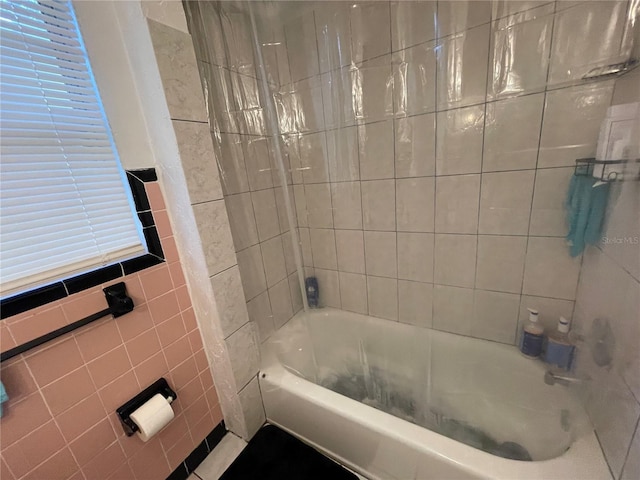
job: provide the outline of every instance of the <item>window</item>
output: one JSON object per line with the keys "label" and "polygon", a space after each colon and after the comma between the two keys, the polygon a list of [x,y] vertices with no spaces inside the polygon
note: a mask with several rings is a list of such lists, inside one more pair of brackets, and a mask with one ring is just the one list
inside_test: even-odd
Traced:
{"label": "window", "polygon": [[65,278],[145,253],[147,249],[124,172],[121,167],[71,4],[67,1],[43,0],[0,1],[0,144],[1,152],[0,175],[0,293],[5,298]]}

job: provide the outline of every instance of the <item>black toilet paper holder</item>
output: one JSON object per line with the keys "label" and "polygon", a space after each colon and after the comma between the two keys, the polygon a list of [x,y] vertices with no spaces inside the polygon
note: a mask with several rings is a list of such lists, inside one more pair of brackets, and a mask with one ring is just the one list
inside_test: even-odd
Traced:
{"label": "black toilet paper holder", "polygon": [[130,417],[132,413],[157,394],[161,394],[171,403],[177,398],[177,394],[170,387],[165,378],[161,378],[121,406],[115,410],[127,436],[131,436],[140,429]]}

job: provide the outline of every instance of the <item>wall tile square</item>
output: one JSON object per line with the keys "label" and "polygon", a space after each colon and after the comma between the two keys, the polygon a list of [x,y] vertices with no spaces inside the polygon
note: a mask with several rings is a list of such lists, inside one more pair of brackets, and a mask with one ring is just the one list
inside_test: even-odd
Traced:
{"label": "wall tile square", "polygon": [[473,235],[449,235],[435,234],[435,257],[434,282],[438,284],[473,288],[475,282],[477,243],[477,236]]}
{"label": "wall tile square", "polygon": [[367,286],[369,311],[369,315],[396,321],[398,317],[398,311],[397,281],[396,279],[367,276]]}
{"label": "wall tile square", "polygon": [[341,308],[339,275],[337,271],[333,270],[326,270],[319,268],[315,268],[315,275],[318,281],[320,307],[324,307]]}
{"label": "wall tile square", "polygon": [[499,0],[492,2],[492,19],[498,19],[542,6],[549,3],[547,0],[526,0],[515,2],[510,1],[512,0]]}
{"label": "wall tile square", "polygon": [[341,182],[341,183],[331,183],[331,189],[333,209],[333,223],[336,229],[362,229],[362,211],[360,182]]}
{"label": "wall tile square", "polygon": [[[302,183],[302,170],[299,146],[299,135],[295,134],[290,135],[282,135],[281,138],[283,142],[283,155],[287,157],[290,169],[291,178],[292,184],[298,184]],[[284,130],[282,126],[280,128]]]}
{"label": "wall tile square", "polygon": [[531,208],[535,170],[492,173],[483,174],[481,192],[479,234],[527,235],[528,229],[530,212]]}
{"label": "wall tile square", "polygon": [[283,244],[284,253],[286,269],[288,276],[296,271],[295,256],[293,245],[293,240],[290,232],[285,233],[281,237]]}
{"label": "wall tile square", "polygon": [[247,438],[252,437],[264,423],[266,419],[262,402],[257,378],[253,378],[250,382],[244,389],[239,392],[239,398],[246,424],[247,432]]}
{"label": "wall tile square", "polygon": [[434,234],[412,233],[397,232],[397,239],[398,261],[398,278],[422,282],[433,282],[434,242]]}
{"label": "wall tile square", "polygon": [[233,240],[236,251],[238,251],[258,243],[258,235],[252,202],[250,193],[243,193],[235,195],[229,195],[225,197],[225,203],[227,210]]}
{"label": "wall tile square", "polygon": [[244,292],[246,299],[250,300],[267,289],[267,285],[264,270],[261,249],[259,245],[255,245],[237,253],[238,267],[241,275]]}
{"label": "wall tile square", "polygon": [[225,340],[227,347],[235,380],[239,388],[247,384],[253,376],[257,374],[259,367],[259,353],[257,341],[257,334],[254,329],[254,323],[248,322],[242,327]]}
{"label": "wall tile square", "polygon": [[293,315],[292,305],[290,291],[288,281],[285,279],[275,285],[268,290],[269,299],[271,304],[271,308],[273,315],[273,322],[276,330],[283,326]]}
{"label": "wall tile square", "polygon": [[357,273],[365,273],[365,266],[364,245],[363,232],[359,230],[335,230],[336,239],[338,270],[346,272]]}
{"label": "wall tile square", "polygon": [[233,134],[220,133],[220,142],[213,143],[216,150],[216,159],[220,173],[220,179],[224,193],[227,195],[249,191],[249,184],[244,159],[243,145],[241,135]]}
{"label": "wall tile square", "polygon": [[515,340],[520,300],[520,295],[479,290],[475,290],[474,297],[474,313],[471,331],[471,336],[509,344],[513,344]]}
{"label": "wall tile square", "polygon": [[552,91],[546,94],[545,110],[542,128],[538,168],[565,166],[573,166],[576,158],[594,157],[600,126],[611,100],[613,91],[613,82],[601,82]]}
{"label": "wall tile square", "polygon": [[335,238],[335,231],[331,229],[310,229],[311,248],[312,250],[314,266],[318,268],[337,270],[337,262]]}
{"label": "wall tile square", "polygon": [[249,318],[242,288],[242,281],[240,277],[240,270],[235,266],[211,278],[211,285],[215,293],[222,331],[225,337],[232,333],[249,321]]}
{"label": "wall tile square", "polygon": [[257,328],[259,338],[261,343],[270,337],[275,330],[274,321],[269,298],[269,293],[266,291],[248,301],[246,307],[250,321],[254,322]]}
{"label": "wall tile square", "polygon": [[324,131],[300,136],[298,141],[299,145],[300,159],[304,183],[324,183],[329,181],[328,158],[326,139]]}
{"label": "wall tile square", "polygon": [[244,158],[249,184],[251,191],[262,190],[267,188],[271,188],[274,186],[267,138],[259,137],[246,136],[244,144]]}
{"label": "wall tile square", "polygon": [[304,266],[313,266],[313,259],[311,245],[310,234],[310,230],[307,228],[300,228],[298,231],[300,242],[302,254],[302,258]]}
{"label": "wall tile square", "polygon": [[396,180],[396,205],[397,231],[420,232],[433,232],[434,228],[434,217],[435,179],[432,177],[416,178],[400,179]]}
{"label": "wall tile square", "polygon": [[395,181],[391,179],[385,180],[365,181],[361,182],[363,217],[363,225],[365,230],[394,231],[396,227],[395,210]]}
{"label": "wall tile square", "polygon": [[[490,25],[486,24],[466,31],[439,41],[437,52],[438,72],[437,85],[438,99],[438,109],[454,108],[484,102],[486,95],[487,71],[487,63],[489,48]],[[458,2],[443,4],[454,6]],[[470,6],[480,2],[469,2]],[[456,71],[455,75],[449,74]]]}
{"label": "wall tile square", "polygon": [[196,222],[203,246],[209,274],[213,275],[225,269],[230,267],[236,263],[233,241],[230,228],[224,201],[216,201],[199,204],[193,206],[193,210]]}
{"label": "wall tile square", "polygon": [[577,285],[580,268],[580,257],[572,258],[569,254],[565,239],[560,238],[530,237],[527,250],[523,288],[523,293],[527,295],[541,296],[571,300],[575,299]]}
{"label": "wall tile square", "polygon": [[394,178],[394,155],[393,132],[393,121],[389,120],[382,122],[358,126],[358,134],[360,161],[360,176],[362,180],[370,180]]}
{"label": "wall tile square", "polygon": [[362,2],[353,4],[351,11],[352,53],[354,62],[361,62],[368,59],[382,55],[391,51],[390,24],[390,12],[388,3],[382,2]]}
{"label": "wall tile square", "polygon": [[[281,104],[278,108],[281,113],[281,130],[283,133],[306,132],[312,132],[324,129],[324,123],[322,93],[322,85],[319,77],[311,77],[311,78],[297,82],[282,88],[278,99]],[[286,112],[296,112],[292,114]]]}
{"label": "wall tile square", "polygon": [[308,227],[308,211],[306,198],[305,189],[304,185],[293,185],[293,189],[295,205],[296,213],[296,219],[299,227]]}
{"label": "wall tile square", "polygon": [[[285,192],[284,188],[279,186],[279,187],[274,188],[274,192],[276,203],[276,207],[279,221],[280,233],[284,233],[289,231],[289,223],[286,204],[285,203]],[[288,190],[290,204],[293,206],[294,204],[294,198],[290,190]]]}
{"label": "wall tile square", "polygon": [[395,278],[397,277],[397,255],[396,232],[378,232],[366,231],[364,234],[366,269],[368,275],[372,275]]}
{"label": "wall tile square", "polygon": [[521,293],[527,242],[527,237],[511,236],[491,236],[479,235],[478,240],[478,248],[477,269],[475,285],[478,289],[515,293]]}
{"label": "wall tile square", "polygon": [[393,54],[392,59],[394,90],[394,111],[396,115],[411,115],[435,111],[436,101],[435,97],[436,77],[436,63],[435,42],[430,42],[399,51]]}
{"label": "wall tile square", "polygon": [[[501,2],[501,4],[494,3],[495,15],[500,15],[501,19],[493,23],[491,39],[488,96],[500,97],[543,90],[546,84],[552,31],[554,6],[551,2]],[[516,10],[520,11],[510,16],[502,16]]]}
{"label": "wall tile square", "polygon": [[424,283],[402,280],[398,280],[399,316],[399,322],[405,323],[421,327],[432,328],[433,285],[429,283]]}
{"label": "wall tile square", "polygon": [[393,117],[393,78],[391,64],[391,55],[385,55],[365,62],[357,67],[350,70],[352,88],[359,88],[360,94],[351,100],[354,104],[355,118],[358,123],[370,123]]}
{"label": "wall tile square", "polygon": [[444,331],[466,335],[470,335],[473,321],[474,290],[470,289],[439,285],[434,285],[433,300],[433,328]]}
{"label": "wall tile square", "polygon": [[459,233],[476,234],[478,229],[478,214],[480,191],[480,175],[457,175],[459,176],[437,177],[436,182],[435,229],[436,233]]}
{"label": "wall tile square", "polygon": [[350,13],[350,5],[338,2],[326,4],[314,11],[316,27],[317,48],[319,53],[320,71],[324,73],[351,64],[351,36]]}
{"label": "wall tile square", "polygon": [[566,168],[540,169],[536,171],[534,194],[531,215],[529,234],[536,236],[566,236],[567,232],[565,203],[571,178],[574,172],[574,168],[568,167]]}
{"label": "wall tile square", "polygon": [[279,221],[277,207],[275,199],[274,189],[268,189],[250,193],[251,195],[256,222],[258,237],[261,242],[273,237],[280,233]]}
{"label": "wall tile square", "polygon": [[367,294],[366,277],[363,275],[343,272],[339,272],[339,276],[341,304],[343,309],[354,312],[364,314],[368,314]]}
{"label": "wall tile square", "polygon": [[288,279],[294,315],[298,312],[303,309],[304,304],[303,303],[302,291],[297,273],[289,275]]}
{"label": "wall tile square", "polygon": [[207,122],[207,114],[200,81],[199,73],[190,35],[159,23],[149,20],[148,22],[150,35],[163,84],[164,91],[171,118],[175,120],[192,120],[202,122]]}
{"label": "wall tile square", "polygon": [[437,175],[454,175],[472,173],[480,173],[482,165],[482,152],[484,125],[484,105],[474,106],[437,113],[437,136],[436,169]]}
{"label": "wall tile square", "polygon": [[327,146],[329,165],[329,170],[331,181],[336,182],[358,180],[360,177],[360,169],[358,151],[358,131],[356,127],[348,127],[326,132]]}
{"label": "wall tile square", "polygon": [[287,49],[292,80],[297,81],[315,75],[319,74],[318,51],[316,44],[316,33],[313,12],[308,12],[294,19],[286,24],[285,28],[285,32],[287,43]]}
{"label": "wall tile square", "polygon": [[260,244],[262,255],[266,279],[268,287],[271,287],[285,278],[287,274],[283,249],[282,241],[281,237],[276,237]]}
{"label": "wall tile square", "polygon": [[343,67],[343,68],[327,73],[321,75],[321,82],[325,123],[327,128],[339,127],[347,125],[353,125],[355,122],[355,112],[354,103],[352,98],[353,84],[353,80],[358,77],[351,73],[351,67]]}
{"label": "wall tile square", "polygon": [[436,35],[435,27],[436,21],[437,1],[395,1],[391,3],[391,30],[392,50],[396,51],[434,39]]}
{"label": "wall tile square", "polygon": [[[572,8],[568,8],[557,14],[554,27],[549,82],[555,84],[578,79],[595,67],[624,61],[623,54],[620,47],[626,18],[626,2],[587,2]],[[575,37],[585,40],[576,44]],[[608,32],[602,36],[600,32]]]}
{"label": "wall tile square", "polygon": [[396,178],[431,176],[435,175],[435,114],[426,114],[417,116],[395,119],[395,174]]}
{"label": "wall tile square", "polygon": [[330,184],[326,183],[322,184],[313,184],[305,186],[305,191],[308,219],[308,224],[310,228],[333,228],[333,211],[331,197],[331,191]]}
{"label": "wall tile square", "polygon": [[491,18],[491,2],[485,1],[455,1],[457,2],[438,1],[437,32],[438,36],[441,37],[483,24],[489,22]]}
{"label": "wall tile square", "polygon": [[511,170],[532,169],[536,167],[543,106],[544,102],[544,94],[535,94],[491,103],[487,103],[484,143],[484,151],[482,167],[483,172]]}
{"label": "wall tile square", "polygon": [[184,170],[191,203],[199,203],[222,198],[222,193],[215,156],[208,124],[189,122],[174,121],[173,126],[180,153],[180,159]]}

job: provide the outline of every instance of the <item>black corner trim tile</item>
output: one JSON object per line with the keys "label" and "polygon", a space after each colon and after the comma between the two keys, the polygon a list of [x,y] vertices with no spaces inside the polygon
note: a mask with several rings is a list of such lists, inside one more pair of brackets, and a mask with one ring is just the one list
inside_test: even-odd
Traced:
{"label": "black corner trim tile", "polygon": [[154,255],[145,254],[141,256],[128,260],[122,262],[121,261],[125,276],[131,274],[164,262],[162,259]]}
{"label": "black corner trim tile", "polygon": [[193,472],[207,456],[209,453],[206,442],[204,439],[192,452],[185,460],[184,462],[189,472]]}
{"label": "black corner trim tile", "polygon": [[150,206],[144,185],[144,183],[138,178],[129,172],[127,172],[127,177],[131,190],[135,205],[137,211],[145,211],[150,210]]}
{"label": "black corner trim tile", "polygon": [[118,263],[84,274],[63,281],[69,294],[70,295],[107,282],[123,276],[122,266]]}
{"label": "black corner trim tile", "polygon": [[155,168],[147,168],[145,169],[141,169],[127,170],[127,173],[129,173],[145,183],[157,181],[158,180]]}
{"label": "black corner trim tile", "polygon": [[153,226],[155,225],[153,215],[151,211],[145,211],[143,212],[137,212],[137,214],[142,224],[143,228]]}
{"label": "black corner trim tile", "polygon": [[210,452],[215,448],[226,434],[227,430],[224,421],[221,421],[210,433],[205,439],[207,443],[209,451]]}
{"label": "black corner trim tile", "polygon": [[0,318],[4,319],[60,299],[67,296],[67,292],[62,282],[58,282],[53,284],[29,291],[9,298],[3,299],[0,305]]}
{"label": "black corner trim tile", "polygon": [[185,480],[189,477],[189,473],[184,463],[182,463],[165,479],[168,480]]}
{"label": "black corner trim tile", "polygon": [[150,254],[151,254],[164,259],[164,254],[162,248],[160,239],[157,230],[155,226],[151,227],[143,228],[143,232],[147,245]]}

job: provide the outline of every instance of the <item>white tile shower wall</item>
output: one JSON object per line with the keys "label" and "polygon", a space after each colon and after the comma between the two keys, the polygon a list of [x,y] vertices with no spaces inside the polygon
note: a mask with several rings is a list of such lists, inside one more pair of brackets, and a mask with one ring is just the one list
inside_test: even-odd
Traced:
{"label": "white tile shower wall", "polygon": [[[516,343],[519,324],[528,306],[540,308],[544,324],[552,325],[558,314],[573,315],[581,258],[570,258],[563,239],[565,233],[563,203],[575,158],[594,155],[598,129],[613,95],[614,81],[580,82],[584,70],[620,57],[612,45],[624,35],[623,13],[629,2],[437,2],[358,2],[350,8],[342,2],[321,2],[298,18],[293,12],[283,21],[287,47],[277,52],[287,55],[293,83],[282,82],[274,87],[280,126],[289,155],[303,258],[307,273],[319,277],[321,304],[390,319],[508,343]],[[567,51],[567,32],[586,15],[611,16],[599,27],[579,25],[592,38],[598,38],[608,25],[606,42],[586,45],[573,41]],[[592,59],[588,49],[594,47],[598,53]]]}
{"label": "white tile shower wall", "polygon": [[[204,272],[189,271],[190,290],[201,300],[194,303],[212,369],[217,372],[218,389],[222,394],[222,404],[226,422],[230,429],[248,439],[257,431],[255,414],[248,417],[250,411],[264,416],[260,398],[243,396],[242,392],[258,370],[258,350],[254,323],[249,321],[247,310],[240,286],[240,278],[233,246],[232,236],[217,168],[215,162],[216,158],[207,121],[206,103],[200,87],[197,62],[194,54],[192,40],[189,34],[149,19],[148,27],[180,156],[177,168],[182,168],[186,182],[186,190],[200,241],[197,248],[191,239],[184,256],[194,261],[202,254]],[[168,183],[179,183],[179,175],[167,165],[163,165],[162,173]],[[210,285],[196,285],[204,275],[208,275]],[[194,248],[202,249],[200,254]]]}
{"label": "white tile shower wall", "polygon": [[[259,86],[259,70],[254,59],[251,27],[248,14],[230,3],[200,2],[192,5],[192,26],[196,31],[196,49],[202,81],[208,94],[209,121],[232,238],[232,247],[237,257],[237,270],[227,278],[214,280],[234,288],[233,300],[246,302],[246,318],[229,311],[226,332],[234,334],[227,339],[237,382],[250,389],[258,369],[258,347],[251,332],[246,330],[246,325],[254,325],[258,341],[263,341],[303,307],[297,279],[283,190],[275,156],[275,149],[264,121],[264,101]],[[312,16],[303,23],[291,26],[291,30],[261,30],[268,82],[273,85],[301,80],[319,72],[305,63],[304,53],[310,44],[302,44],[289,52],[292,58],[287,58],[284,39],[285,34],[296,35],[314,23]],[[323,135],[310,136],[290,147],[281,144],[283,151],[289,154],[284,160],[287,166],[295,149],[294,164],[314,160],[307,171],[295,170],[308,181],[327,181],[326,143]],[[309,221],[315,228],[333,228],[330,187],[325,182],[307,186],[308,191],[296,196],[306,198],[310,210]],[[316,252],[320,261],[325,245],[321,235],[314,235]],[[249,424],[258,423],[260,415],[249,411]],[[329,250],[327,268],[336,269],[334,248],[332,264]],[[297,88],[303,90],[312,86],[309,81],[297,83]],[[254,393],[239,394],[247,402],[255,397]],[[302,118],[300,123],[314,125],[313,119]],[[314,107],[313,98],[308,96],[302,103],[309,100],[309,108]],[[291,172],[287,171],[288,183],[291,184]],[[242,324],[240,318],[251,322]]]}
{"label": "white tile shower wall", "polygon": [[[587,249],[581,271],[576,301],[574,326],[587,340],[579,347],[577,361],[577,375],[591,378],[587,383],[588,400],[587,407],[614,478],[629,479],[640,477],[640,434],[637,429],[640,416],[640,219],[638,213],[640,202],[640,183],[632,181],[614,185],[608,208],[606,229],[601,244]],[[607,321],[610,326],[613,340],[612,359],[610,365],[600,366],[594,361],[590,347],[595,341],[592,328],[596,319]],[[612,105],[640,101],[640,72],[635,70],[616,80]],[[640,117],[636,123],[640,128]]]}

